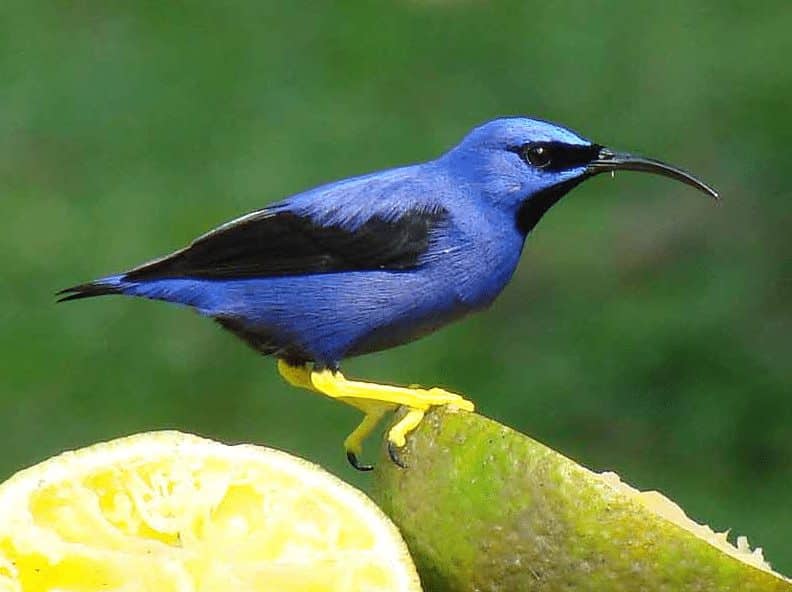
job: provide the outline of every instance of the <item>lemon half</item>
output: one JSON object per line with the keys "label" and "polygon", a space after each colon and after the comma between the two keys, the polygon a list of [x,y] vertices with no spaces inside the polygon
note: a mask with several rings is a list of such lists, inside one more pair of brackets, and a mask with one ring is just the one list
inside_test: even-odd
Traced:
{"label": "lemon half", "polygon": [[216,591],[417,591],[421,588],[408,552],[396,528],[365,495],[315,465],[282,452],[253,445],[229,446],[187,434],[169,431],[140,434],[65,453],[20,472],[0,486],[0,590],[23,591]]}

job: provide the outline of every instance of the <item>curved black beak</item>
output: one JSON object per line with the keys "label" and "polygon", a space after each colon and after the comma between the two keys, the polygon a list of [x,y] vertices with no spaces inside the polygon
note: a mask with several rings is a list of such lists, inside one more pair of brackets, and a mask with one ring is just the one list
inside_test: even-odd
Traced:
{"label": "curved black beak", "polygon": [[652,173],[668,177],[689,185],[717,200],[719,196],[715,189],[683,170],[660,161],[624,153],[618,153],[605,148],[600,148],[597,158],[589,163],[588,171],[591,176],[601,173],[622,170],[628,170]]}

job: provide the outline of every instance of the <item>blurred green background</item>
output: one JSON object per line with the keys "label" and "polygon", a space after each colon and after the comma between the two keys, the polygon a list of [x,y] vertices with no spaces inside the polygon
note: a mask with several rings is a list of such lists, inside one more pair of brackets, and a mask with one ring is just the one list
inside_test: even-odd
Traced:
{"label": "blurred green background", "polygon": [[0,361],[0,477],[62,450],[133,432],[173,427],[228,441],[255,441],[296,452],[365,487],[369,479],[346,466],[340,443],[360,418],[349,408],[286,386],[277,378],[273,363],[187,310],[159,303],[112,298],[55,306],[54,290],[137,264],[177,248],[212,226],[286,195],[326,181],[437,156],[477,123],[503,114],[529,114],[561,122],[604,144],[661,158],[690,169],[719,188],[725,200],[719,208],[693,190],[660,178],[628,174],[588,182],[554,208],[529,238],[517,277],[491,310],[406,347],[348,362],[347,375],[398,382],[439,383],[472,396],[482,412],[526,432],[595,469],[615,470],[638,487],[659,489],[681,503],[694,518],[751,538],[779,570],[792,574],[792,363],[790,168],[792,11],[786,2],[508,2],[280,2],[4,2],[0,12],[0,226]]}

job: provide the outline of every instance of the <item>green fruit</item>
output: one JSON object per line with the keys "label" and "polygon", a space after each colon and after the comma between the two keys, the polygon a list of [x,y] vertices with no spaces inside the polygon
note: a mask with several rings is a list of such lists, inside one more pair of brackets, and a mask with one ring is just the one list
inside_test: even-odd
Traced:
{"label": "green fruit", "polygon": [[609,591],[698,591],[792,591],[792,581],[772,571],[759,550],[748,551],[746,539],[739,537],[737,548],[726,541],[726,537],[688,519],[676,504],[655,492],[640,492],[621,482],[615,474],[596,474],[545,446],[498,423],[475,414],[438,409],[430,413],[410,437],[401,457],[408,468],[399,468],[383,456],[377,467],[374,497],[401,530],[417,564],[425,589],[433,591]]}

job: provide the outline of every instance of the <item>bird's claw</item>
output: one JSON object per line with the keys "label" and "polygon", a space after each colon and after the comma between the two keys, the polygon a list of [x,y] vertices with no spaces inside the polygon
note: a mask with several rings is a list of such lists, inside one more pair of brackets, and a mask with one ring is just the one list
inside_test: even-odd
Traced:
{"label": "bird's claw", "polygon": [[407,468],[400,456],[399,449],[394,442],[388,440],[387,446],[388,454],[392,462],[399,467],[403,469]]}
{"label": "bird's claw", "polygon": [[347,451],[347,459],[351,466],[358,471],[365,472],[373,470],[373,465],[365,464],[360,464],[356,454],[351,451]]}

